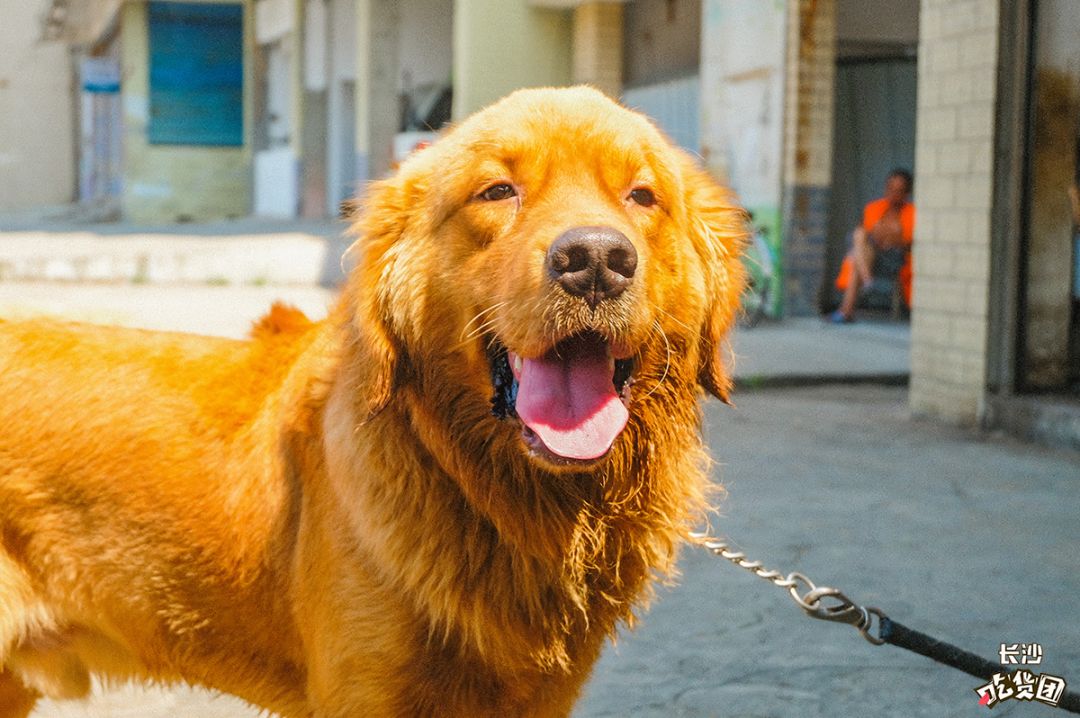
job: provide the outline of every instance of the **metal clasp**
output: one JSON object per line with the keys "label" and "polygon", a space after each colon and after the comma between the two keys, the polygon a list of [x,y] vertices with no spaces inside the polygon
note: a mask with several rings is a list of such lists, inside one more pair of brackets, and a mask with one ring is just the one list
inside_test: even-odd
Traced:
{"label": "metal clasp", "polygon": [[[872,615],[876,615],[879,620],[885,616],[880,609],[861,606],[850,599],[838,589],[830,587],[818,587],[806,576],[797,572],[791,572],[786,579],[792,584],[789,589],[790,596],[808,616],[822,620],[853,625],[867,641],[875,645],[882,645],[884,641],[872,635],[870,631],[873,621]],[[799,590],[800,584],[806,587],[806,592],[802,595]],[[830,599],[830,603],[822,602]]]}

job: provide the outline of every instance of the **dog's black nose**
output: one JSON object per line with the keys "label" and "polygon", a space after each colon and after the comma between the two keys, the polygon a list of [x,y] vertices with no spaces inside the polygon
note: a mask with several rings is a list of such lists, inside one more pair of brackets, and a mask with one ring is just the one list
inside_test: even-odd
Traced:
{"label": "dog's black nose", "polygon": [[551,244],[546,256],[546,265],[550,277],[572,295],[584,298],[593,309],[603,300],[617,297],[631,284],[637,265],[637,254],[633,245],[623,233],[613,228],[600,226],[587,226],[568,229]]}

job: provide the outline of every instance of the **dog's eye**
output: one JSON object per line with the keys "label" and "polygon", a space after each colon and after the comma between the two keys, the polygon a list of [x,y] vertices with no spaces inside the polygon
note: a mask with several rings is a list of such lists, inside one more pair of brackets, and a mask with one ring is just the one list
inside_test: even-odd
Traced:
{"label": "dog's eye", "polygon": [[642,187],[633,189],[630,193],[630,198],[639,205],[645,207],[650,207],[656,204],[656,198],[654,194],[650,189]]}
{"label": "dog's eye", "polygon": [[499,183],[487,188],[480,194],[480,198],[486,201],[497,201],[510,198],[516,196],[516,192],[512,185],[505,183]]}

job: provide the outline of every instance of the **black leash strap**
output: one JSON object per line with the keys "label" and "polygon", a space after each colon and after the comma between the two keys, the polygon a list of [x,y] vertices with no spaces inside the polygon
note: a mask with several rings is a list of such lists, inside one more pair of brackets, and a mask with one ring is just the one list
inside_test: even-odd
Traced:
{"label": "black leash strap", "polygon": [[[886,616],[881,616],[879,628],[879,638],[886,643],[917,653],[935,661],[988,681],[997,673],[1002,673],[1002,666],[950,644],[909,628],[892,620]],[[1064,691],[1055,706],[1074,713],[1080,713],[1080,694],[1070,691]]]}
{"label": "black leash strap", "polygon": [[[715,555],[725,559],[788,591],[792,599],[808,616],[827,621],[853,625],[869,643],[876,645],[890,644],[913,652],[985,680],[992,681],[995,674],[1006,673],[1001,666],[957,647],[906,627],[892,620],[880,609],[857,604],[836,588],[819,587],[803,574],[793,572],[786,575],[764,567],[761,562],[748,560],[744,553],[731,549],[728,543],[700,533],[690,533],[690,539]],[[1046,704],[1080,714],[1080,694],[1064,690],[1056,702]],[[878,618],[879,636],[874,636],[871,631],[874,615]]]}

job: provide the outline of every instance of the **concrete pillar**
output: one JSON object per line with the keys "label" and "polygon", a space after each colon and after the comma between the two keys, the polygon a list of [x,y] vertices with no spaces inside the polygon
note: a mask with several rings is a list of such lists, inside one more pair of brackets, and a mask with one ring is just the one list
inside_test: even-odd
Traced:
{"label": "concrete pillar", "polygon": [[300,215],[306,217],[325,217],[327,202],[327,140],[329,123],[328,106],[329,38],[329,10],[327,0],[304,0],[302,14],[302,81],[300,89],[302,99],[304,120],[300,129],[301,155],[301,192]]}
{"label": "concrete pillar", "polygon": [[[753,213],[755,225],[762,227],[767,241],[773,250],[776,267],[780,267],[785,71],[785,46],[788,17],[783,3],[754,0],[703,0],[701,19],[700,108],[702,154],[707,167],[714,175],[734,188],[745,207]],[[777,276],[770,295],[780,299],[780,281]]]}
{"label": "concrete pillar", "polygon": [[302,129],[304,114],[302,91],[302,21],[300,0],[259,0],[254,6],[254,36],[259,49],[259,60],[251,63],[262,75],[260,86],[260,125],[255,129],[258,139],[253,157],[253,213],[260,216],[291,218],[297,216],[300,206],[302,167]]}
{"label": "concrete pillar", "polygon": [[399,108],[397,87],[398,71],[398,10],[396,0],[357,0],[356,13],[358,54],[356,72],[356,177],[360,180],[377,178],[386,175],[392,166],[393,140],[399,123]]}
{"label": "concrete pillar", "polygon": [[570,84],[572,73],[572,15],[571,11],[536,7],[523,0],[457,0],[454,4],[453,117],[460,119],[520,87],[562,85]]}
{"label": "concrete pillar", "polygon": [[622,93],[623,2],[593,2],[582,3],[574,9],[573,22],[573,82],[591,85],[617,99]]}
{"label": "concrete pillar", "polygon": [[289,69],[290,81],[290,125],[291,129],[290,144],[297,161],[298,178],[302,176],[303,136],[305,114],[304,95],[304,26],[305,22],[304,11],[304,0],[289,0],[289,11],[291,16],[292,44]]}
{"label": "concrete pillar", "polygon": [[356,62],[359,54],[356,35],[357,27],[355,0],[330,0],[329,12],[330,66],[328,77],[329,88],[328,101],[327,155],[326,160],[328,170],[327,213],[332,216],[338,214],[342,202],[353,197],[356,190],[356,125],[358,112],[355,100]]}
{"label": "concrete pillar", "polygon": [[985,409],[991,232],[990,222],[994,183],[993,168],[999,20],[999,0],[922,0],[920,7],[920,37],[918,59],[918,103],[914,200],[918,209],[915,232],[910,403],[914,411],[965,424],[981,422]]}
{"label": "concrete pillar", "polygon": [[820,295],[826,279],[824,275],[831,176],[834,92],[836,53],[836,0],[792,0],[788,5],[784,127],[784,258],[783,262],[785,315],[811,315],[820,312]]}

